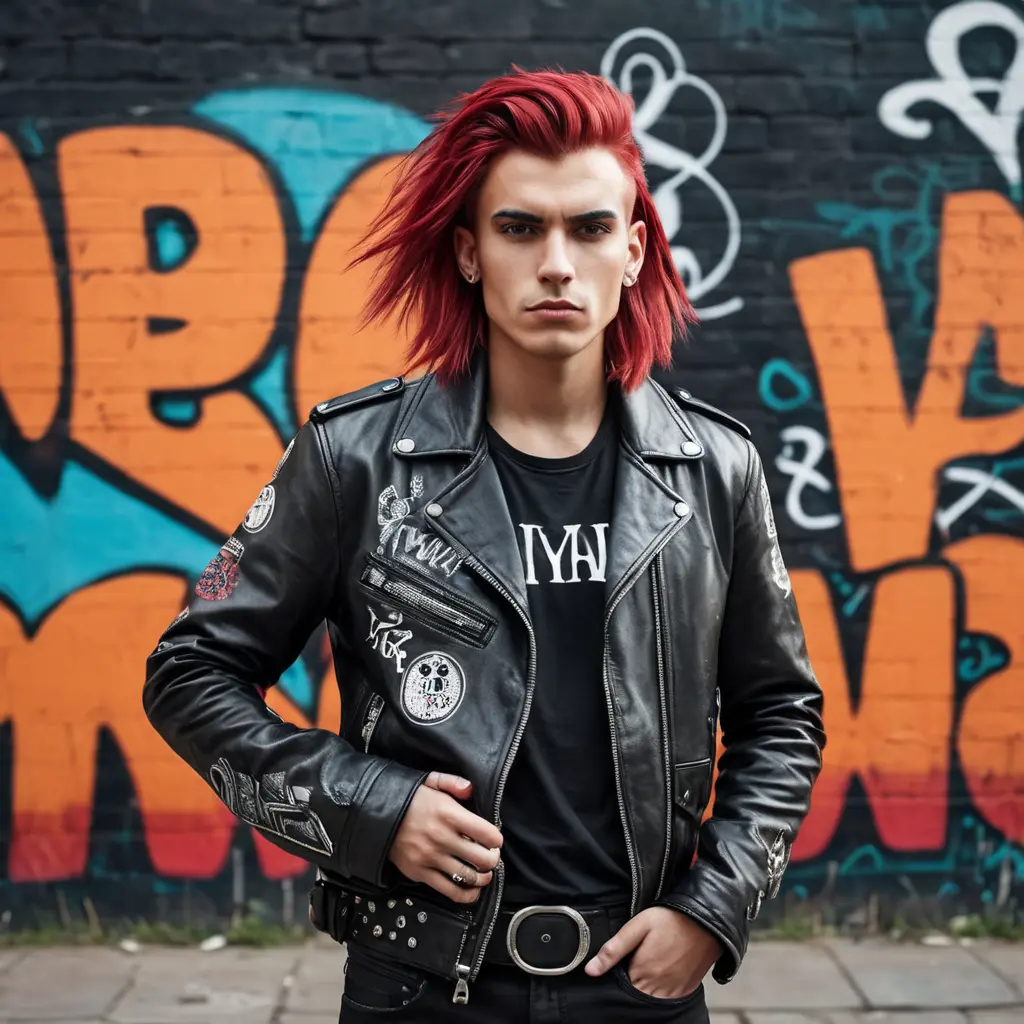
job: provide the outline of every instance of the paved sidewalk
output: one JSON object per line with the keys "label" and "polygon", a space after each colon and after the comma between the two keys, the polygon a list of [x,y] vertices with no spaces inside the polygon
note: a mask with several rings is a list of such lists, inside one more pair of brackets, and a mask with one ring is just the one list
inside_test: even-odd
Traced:
{"label": "paved sidewalk", "polygon": [[[0,949],[0,1022],[62,1022],[78,1024],[337,1024],[344,951],[319,938],[304,946],[261,950],[228,948],[213,952],[146,947],[135,955],[103,948]],[[871,941],[826,940],[802,943],[754,942],[737,980],[726,986],[707,983],[714,1024],[1022,1024],[1024,1020],[1024,946],[981,941],[969,946],[928,947]]]}

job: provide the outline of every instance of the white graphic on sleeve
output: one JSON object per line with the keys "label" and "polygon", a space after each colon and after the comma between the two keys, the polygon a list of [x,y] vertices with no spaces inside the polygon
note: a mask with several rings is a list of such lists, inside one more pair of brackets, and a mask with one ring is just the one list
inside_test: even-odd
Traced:
{"label": "white graphic on sleeve", "polygon": [[391,555],[395,556],[401,553],[414,556],[416,561],[442,573],[447,577],[452,577],[462,564],[462,560],[455,550],[440,539],[409,524],[401,523],[391,537]]}
{"label": "white graphic on sleeve", "polygon": [[[966,0],[943,9],[931,23],[924,44],[935,73],[933,78],[906,82],[891,89],[882,96],[878,109],[879,120],[892,132],[909,139],[926,139],[932,134],[933,126],[924,107],[919,116],[911,116],[908,111],[921,101],[930,101],[948,108],[986,148],[1014,194],[1021,190],[1022,175],[1017,138],[1024,109],[1024,22],[1017,11],[993,0]],[[961,44],[965,36],[977,29],[1000,28],[1014,39],[1013,57],[1002,78],[971,77],[964,67],[961,56]],[[988,104],[981,96],[992,97]]]}
{"label": "white graphic on sleeve", "polygon": [[398,628],[403,624],[403,614],[391,611],[386,619],[379,619],[372,609],[368,608],[370,619],[370,631],[366,639],[370,642],[374,650],[379,652],[385,660],[394,661],[396,672],[401,674],[407,653],[404,649],[404,645],[413,635],[412,631]]}
{"label": "white graphic on sleeve", "polygon": [[242,523],[245,530],[250,533],[256,533],[262,530],[269,522],[273,514],[275,503],[275,489],[273,485],[267,485],[261,491],[259,495],[248,511]]}
{"label": "white graphic on sleeve", "polygon": [[465,677],[460,665],[449,655],[435,651],[420,656],[410,664],[403,677],[401,695],[403,709],[412,720],[422,724],[437,724],[447,719],[458,709],[465,692]]}
{"label": "white graphic on sleeve", "polygon": [[772,565],[772,577],[774,582],[787,597],[791,591],[791,581],[783,559],[778,540],[777,531],[772,508],[770,495],[767,483],[762,477],[760,489],[760,496],[764,508],[763,517],[766,533],[772,543],[771,559]]}
{"label": "white graphic on sleeve", "polygon": [[766,852],[766,871],[767,877],[765,887],[757,892],[753,903],[748,907],[747,914],[748,920],[754,920],[760,911],[763,899],[776,899],[780,890],[782,878],[790,859],[791,847],[786,841],[786,832],[780,831],[771,846],[767,844],[759,828],[755,828],[755,836]]}
{"label": "white graphic on sleeve", "polygon": [[[526,581],[528,585],[536,585],[542,582],[559,583],[604,582],[607,562],[607,522],[586,526],[575,524],[563,526],[563,535],[557,548],[553,547],[543,528],[534,524],[519,524],[524,534]],[[586,566],[589,571],[585,578],[580,575],[581,566]],[[594,540],[593,546],[587,538],[587,531],[592,531]],[[538,578],[538,562],[544,580]],[[545,570],[543,559],[550,570],[550,577]],[[539,545],[542,557],[538,559],[537,550]]]}
{"label": "white graphic on sleeve", "polygon": [[411,495],[405,498],[400,497],[395,487],[391,484],[381,492],[378,499],[378,524],[381,528],[378,552],[382,553],[388,540],[405,518],[411,514],[414,501],[423,495],[423,478],[415,475],[410,484]]}

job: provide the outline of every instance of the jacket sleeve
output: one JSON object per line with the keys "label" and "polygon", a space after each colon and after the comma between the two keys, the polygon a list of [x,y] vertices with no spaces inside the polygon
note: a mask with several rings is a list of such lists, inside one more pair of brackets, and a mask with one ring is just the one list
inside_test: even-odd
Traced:
{"label": "jacket sleeve", "polygon": [[789,578],[779,548],[768,490],[759,456],[748,441],[750,459],[745,494],[735,525],[734,557],[719,648],[719,683],[724,751],[719,762],[713,813],[700,828],[696,860],[659,903],[673,907],[698,921],[718,938],[726,952],[714,967],[713,977],[722,984],[734,977],[748,945],[749,922],[756,917],[763,899],[776,897],[797,831],[808,810],[811,790],[820,770],[825,738],[822,722],[822,693],[809,662],[803,632]]}
{"label": "jacket sleeve", "polygon": [[150,721],[171,747],[212,786],[231,812],[285,850],[352,879],[382,886],[397,869],[386,860],[392,839],[423,774],[386,759],[365,755],[333,732],[286,723],[265,705],[263,694],[298,657],[310,635],[327,616],[339,579],[340,497],[336,472],[324,453],[322,427],[308,422],[300,431],[243,521],[200,576],[190,603],[171,624],[148,659],[142,702]]}

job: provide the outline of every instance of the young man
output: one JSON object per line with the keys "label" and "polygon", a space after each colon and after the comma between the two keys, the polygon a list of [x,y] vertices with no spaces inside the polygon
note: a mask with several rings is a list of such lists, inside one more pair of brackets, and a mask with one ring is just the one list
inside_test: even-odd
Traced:
{"label": "young man", "polygon": [[[744,426],[682,391],[670,395],[648,377],[651,366],[669,360],[672,336],[692,315],[643,176],[627,99],[593,75],[542,72],[500,77],[462,100],[411,158],[361,257],[383,261],[368,317],[407,314],[416,324],[409,363],[434,370],[414,382],[396,378],[317,405],[238,529],[197,582],[196,599],[168,629],[149,661],[144,703],[152,723],[241,819],[320,868],[310,904],[313,922],[349,947],[341,1021],[356,1024],[387,1014],[403,1021],[708,1021],[701,981],[710,968],[722,983],[736,974],[761,900],[775,895],[821,762],[821,702],[777,539],[761,465]],[[287,725],[266,708],[263,696],[326,618],[342,697],[341,735]],[[700,825],[711,788],[720,713],[725,742],[712,817]]]}

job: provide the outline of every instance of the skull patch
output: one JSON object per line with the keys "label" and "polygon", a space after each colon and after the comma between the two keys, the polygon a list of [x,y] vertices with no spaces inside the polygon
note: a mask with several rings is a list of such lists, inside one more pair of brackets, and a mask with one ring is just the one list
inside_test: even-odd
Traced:
{"label": "skull patch", "polygon": [[436,724],[450,717],[459,707],[465,691],[464,674],[459,664],[447,654],[435,651],[420,656],[409,665],[403,676],[401,697],[403,709],[412,720],[422,724]]}

